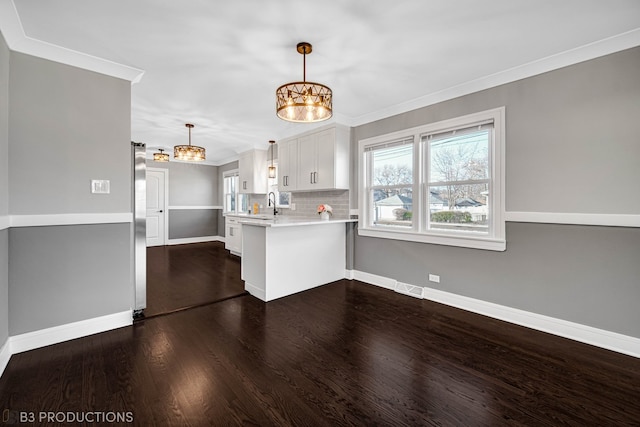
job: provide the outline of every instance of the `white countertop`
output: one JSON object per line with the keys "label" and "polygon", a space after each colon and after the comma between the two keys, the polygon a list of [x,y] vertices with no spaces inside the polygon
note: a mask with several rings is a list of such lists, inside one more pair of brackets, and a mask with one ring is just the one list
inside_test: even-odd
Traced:
{"label": "white countertop", "polygon": [[256,215],[245,215],[227,215],[232,216],[238,220],[238,223],[242,224],[266,227],[285,227],[296,226],[319,225],[323,225],[340,223],[357,222],[357,219],[338,219],[322,220],[318,217],[303,217],[281,216],[265,215],[260,214]]}

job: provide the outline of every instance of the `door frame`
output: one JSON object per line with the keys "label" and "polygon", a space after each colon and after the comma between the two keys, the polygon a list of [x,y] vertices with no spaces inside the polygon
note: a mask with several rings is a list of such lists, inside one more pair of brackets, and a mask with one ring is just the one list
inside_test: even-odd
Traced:
{"label": "door frame", "polygon": [[160,168],[148,167],[146,172],[157,172],[163,174],[164,194],[164,205],[162,208],[162,213],[164,221],[163,239],[162,246],[167,245],[169,238],[168,234],[169,226],[168,208],[169,190],[169,170],[164,168]]}

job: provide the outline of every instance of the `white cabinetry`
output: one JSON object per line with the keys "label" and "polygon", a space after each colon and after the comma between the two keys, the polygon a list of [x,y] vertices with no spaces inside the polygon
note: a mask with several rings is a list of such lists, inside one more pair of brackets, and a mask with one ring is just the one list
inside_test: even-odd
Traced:
{"label": "white cabinetry", "polygon": [[241,262],[241,277],[245,284],[245,289],[254,296],[266,302],[345,278],[346,234],[345,222],[317,221],[322,224],[294,226],[267,226],[244,223],[243,228],[243,256]]}
{"label": "white cabinetry", "polygon": [[268,184],[267,155],[267,150],[250,150],[239,155],[239,193],[263,194],[267,194]]}
{"label": "white cabinetry", "polygon": [[237,218],[226,216],[225,219],[225,249],[229,250],[232,253],[240,256],[242,252],[242,224],[238,223]]}
{"label": "white cabinetry", "polygon": [[286,140],[278,143],[278,172],[279,180],[278,187],[279,191],[293,191],[297,189],[297,177],[298,155],[298,148],[297,139],[293,139],[291,140]]}
{"label": "white cabinetry", "polygon": [[281,175],[279,190],[284,191],[306,191],[340,189],[349,189],[349,151],[350,139],[349,129],[343,126],[334,126],[327,129],[302,135],[297,138],[280,142],[278,147],[279,157],[280,177]]}

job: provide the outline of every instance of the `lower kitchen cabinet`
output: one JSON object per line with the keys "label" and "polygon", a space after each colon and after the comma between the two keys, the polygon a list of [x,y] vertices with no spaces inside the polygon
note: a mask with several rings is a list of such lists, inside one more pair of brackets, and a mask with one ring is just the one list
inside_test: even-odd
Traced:
{"label": "lower kitchen cabinet", "polygon": [[231,217],[227,216],[225,219],[225,249],[236,255],[241,256],[242,252],[242,224],[240,224],[236,218]]}

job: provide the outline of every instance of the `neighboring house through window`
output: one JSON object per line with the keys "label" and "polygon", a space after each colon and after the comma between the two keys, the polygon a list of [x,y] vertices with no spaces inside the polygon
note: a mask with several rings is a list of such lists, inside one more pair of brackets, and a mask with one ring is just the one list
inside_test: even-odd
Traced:
{"label": "neighboring house through window", "polygon": [[359,141],[360,189],[359,235],[494,250],[505,250],[504,192],[504,107]]}

